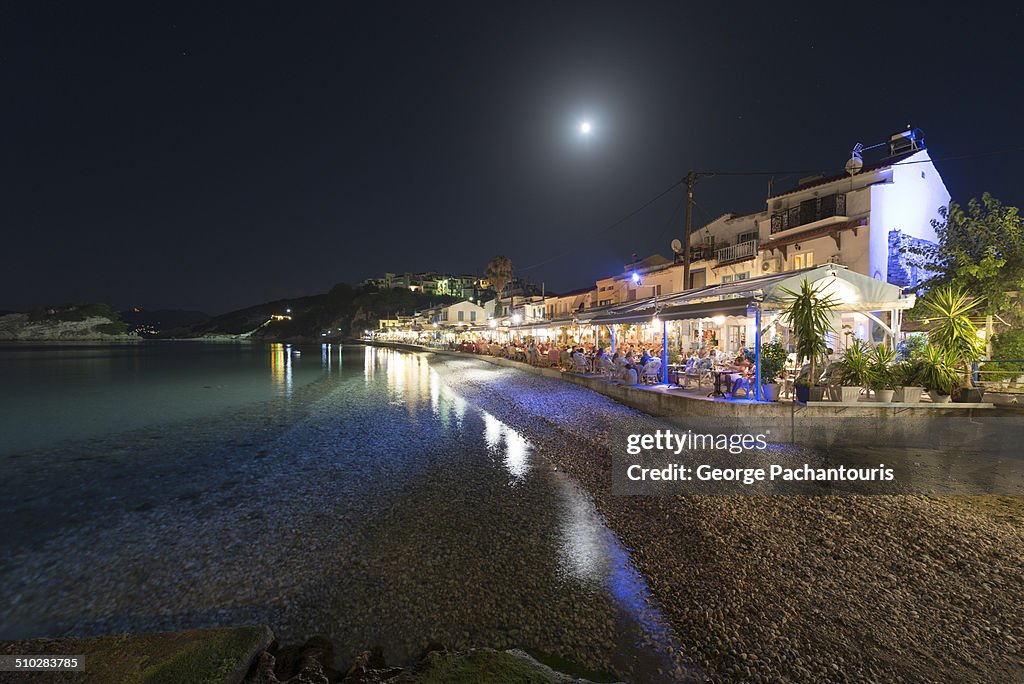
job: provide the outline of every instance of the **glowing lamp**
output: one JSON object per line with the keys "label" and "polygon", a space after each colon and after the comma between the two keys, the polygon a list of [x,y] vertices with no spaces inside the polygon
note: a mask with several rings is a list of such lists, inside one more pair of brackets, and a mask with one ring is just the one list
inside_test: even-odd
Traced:
{"label": "glowing lamp", "polygon": [[636,272],[634,271],[631,276],[632,280],[635,284],[639,284],[641,281],[640,275]]}
{"label": "glowing lamp", "polygon": [[721,315],[718,315],[711,318],[712,322],[716,325],[719,326],[725,323],[725,316]]}
{"label": "glowing lamp", "polygon": [[587,121],[582,121],[579,128],[581,134],[588,135],[592,132],[593,128],[591,122]]}
{"label": "glowing lamp", "polygon": [[521,321],[521,316],[518,314],[514,314],[512,317],[512,323],[515,324],[519,324]]}

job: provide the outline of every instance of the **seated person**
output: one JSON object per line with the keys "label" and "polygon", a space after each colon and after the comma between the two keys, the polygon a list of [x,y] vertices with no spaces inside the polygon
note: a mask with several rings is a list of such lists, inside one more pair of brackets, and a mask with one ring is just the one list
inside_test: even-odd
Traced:
{"label": "seated person", "polygon": [[744,389],[745,395],[749,398],[753,380],[753,370],[752,366],[745,356],[741,356],[737,357],[736,368],[736,373],[732,374],[733,379],[731,392],[734,397],[737,395],[739,389]]}

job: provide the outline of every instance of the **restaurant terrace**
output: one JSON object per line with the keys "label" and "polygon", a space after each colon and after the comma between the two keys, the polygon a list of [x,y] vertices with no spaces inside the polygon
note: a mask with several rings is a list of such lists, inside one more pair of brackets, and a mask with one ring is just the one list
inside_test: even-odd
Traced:
{"label": "restaurant terrace", "polygon": [[914,306],[915,295],[903,293],[897,286],[867,277],[840,265],[830,264],[716,285],[666,296],[645,298],[614,305],[582,310],[568,317],[520,322],[511,317],[472,324],[456,324],[443,327],[427,325],[401,330],[388,330],[385,340],[453,347],[470,341],[490,345],[514,345],[532,342],[553,345],[591,345],[615,352],[620,346],[661,352],[657,379],[666,385],[679,383],[681,366],[688,356],[706,349],[723,356],[741,354],[748,350],[753,357],[755,399],[761,400],[761,342],[777,340],[790,349],[792,336],[782,314],[795,291],[806,281],[837,302],[832,321],[833,332],[825,340],[837,354],[858,340],[874,344],[898,342],[903,311]]}

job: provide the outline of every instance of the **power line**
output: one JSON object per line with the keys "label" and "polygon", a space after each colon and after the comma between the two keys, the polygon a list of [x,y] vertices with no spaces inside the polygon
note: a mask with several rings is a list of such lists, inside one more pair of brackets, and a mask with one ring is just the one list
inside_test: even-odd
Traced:
{"label": "power line", "polygon": [[[643,211],[682,184],[684,180],[679,180],[639,207],[617,221],[603,228],[597,230],[591,235],[603,234],[619,226]],[[548,258],[525,267],[515,269],[520,272],[530,270],[560,258],[569,252],[571,248]]]}
{"label": "power line", "polygon": [[[741,171],[695,172],[697,176],[707,178],[718,176],[748,177],[761,176],[795,176],[825,173],[820,169],[808,170]],[[920,160],[893,162],[891,166],[952,161],[986,157],[1024,151],[1024,146],[1019,146],[999,150],[937,158],[932,158]],[[606,233],[621,225],[646,209],[676,188],[685,183],[686,179],[682,178],[628,214],[611,224],[592,233],[594,235]],[[519,272],[531,270],[561,258],[573,250],[569,248],[550,257],[525,267],[517,268]],[[678,211],[678,206],[673,213],[673,219]],[[880,165],[885,165],[883,160]]]}

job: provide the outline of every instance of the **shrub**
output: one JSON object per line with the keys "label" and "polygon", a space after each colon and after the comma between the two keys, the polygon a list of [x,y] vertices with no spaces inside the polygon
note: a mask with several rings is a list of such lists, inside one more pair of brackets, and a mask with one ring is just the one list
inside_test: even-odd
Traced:
{"label": "shrub", "polygon": [[863,343],[859,340],[854,340],[853,344],[847,349],[837,363],[833,374],[843,386],[854,387],[867,387],[871,379],[871,371],[870,358]]}
{"label": "shrub", "polygon": [[788,355],[784,346],[778,341],[762,343],[760,352],[761,376],[762,382],[766,384],[774,383],[777,378],[784,370]]}

